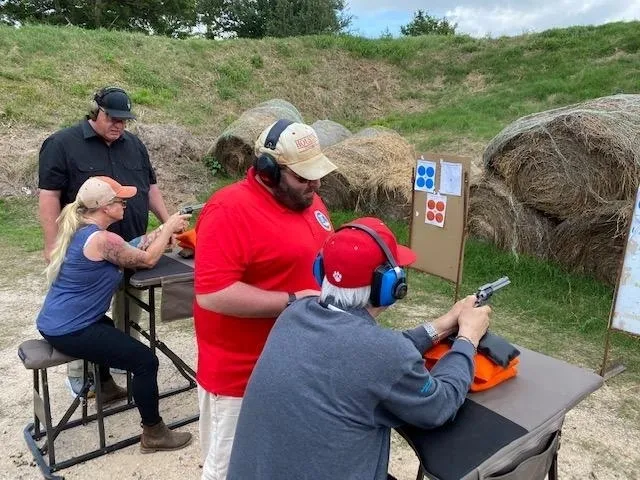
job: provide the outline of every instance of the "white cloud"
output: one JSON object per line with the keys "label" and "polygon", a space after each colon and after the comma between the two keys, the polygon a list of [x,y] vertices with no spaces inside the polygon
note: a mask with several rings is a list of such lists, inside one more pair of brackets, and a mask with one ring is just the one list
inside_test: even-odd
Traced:
{"label": "white cloud", "polygon": [[[527,0],[432,0],[426,8],[423,0],[351,0],[349,6],[352,13],[361,18],[366,30],[373,31],[377,26],[376,18],[382,18],[386,15],[396,18],[406,18],[405,24],[409,22],[418,9],[426,10],[428,14],[440,18],[446,16],[449,20],[458,24],[458,32],[477,36],[517,35],[524,32],[545,30],[551,28],[593,24],[597,25],[613,21],[640,19],[640,0],[541,0],[534,2]],[[383,24],[379,31],[385,29]]]}

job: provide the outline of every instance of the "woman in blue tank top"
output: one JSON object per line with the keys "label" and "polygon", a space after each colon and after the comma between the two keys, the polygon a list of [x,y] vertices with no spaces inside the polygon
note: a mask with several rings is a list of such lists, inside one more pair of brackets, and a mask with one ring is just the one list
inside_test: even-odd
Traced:
{"label": "woman in blue tank top", "polygon": [[159,413],[159,397],[157,381],[158,359],[147,346],[116,328],[107,314],[111,298],[121,282],[123,268],[152,267],[158,262],[172,234],[186,229],[188,215],[174,214],[160,227],[146,236],[143,242],[147,249],[134,248],[119,236],[106,230],[112,223],[122,220],[127,199],[136,195],[137,187],[121,185],[110,177],[91,177],[81,187],[74,202],[65,206],[57,220],[59,229],[50,263],[45,271],[50,287],[37,320],[37,326],[42,335],[54,348],[67,355],[93,362],[99,367],[104,402],[126,397],[126,390],[118,386],[110,375],[109,366],[132,372],[132,393],[142,419],[141,451],[145,453],[183,448],[191,442],[191,433],[168,430]]}

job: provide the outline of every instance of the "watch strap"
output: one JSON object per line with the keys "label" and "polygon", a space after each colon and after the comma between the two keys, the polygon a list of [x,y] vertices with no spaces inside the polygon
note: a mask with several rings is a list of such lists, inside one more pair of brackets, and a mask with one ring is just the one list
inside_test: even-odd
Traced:
{"label": "watch strap", "polygon": [[431,322],[430,322],[423,324],[423,328],[425,329],[431,340],[433,345],[435,345],[440,342],[439,341],[439,337],[438,333],[435,328]]}
{"label": "watch strap", "polygon": [[288,300],[286,305],[287,307],[297,300],[295,293],[289,292],[288,295]]}

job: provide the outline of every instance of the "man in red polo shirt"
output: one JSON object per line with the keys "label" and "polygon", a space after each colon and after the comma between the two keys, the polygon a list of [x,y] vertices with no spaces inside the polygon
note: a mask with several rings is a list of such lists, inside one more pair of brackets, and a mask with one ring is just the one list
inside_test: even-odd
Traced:
{"label": "man in red polo shirt", "polygon": [[238,415],[247,383],[277,316],[297,298],[319,294],[319,288],[313,276],[312,267],[315,257],[332,229],[326,207],[317,193],[321,178],[337,168],[322,153],[316,132],[308,125],[280,120],[263,131],[255,145],[256,158],[245,179],[220,190],[209,199],[196,224],[195,282],[196,300],[194,307],[195,330],[198,348],[197,376],[200,412],[200,439],[203,458],[203,480],[225,480]]}

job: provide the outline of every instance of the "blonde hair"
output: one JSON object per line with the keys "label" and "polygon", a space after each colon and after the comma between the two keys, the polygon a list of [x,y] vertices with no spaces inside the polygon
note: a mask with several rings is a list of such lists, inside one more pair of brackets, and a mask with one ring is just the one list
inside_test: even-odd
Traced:
{"label": "blonde hair", "polygon": [[65,206],[56,220],[58,227],[58,231],[54,248],[52,252],[50,262],[44,271],[48,285],[51,285],[57,277],[62,264],[65,258],[71,239],[75,233],[83,223],[83,214],[88,210],[77,200]]}

